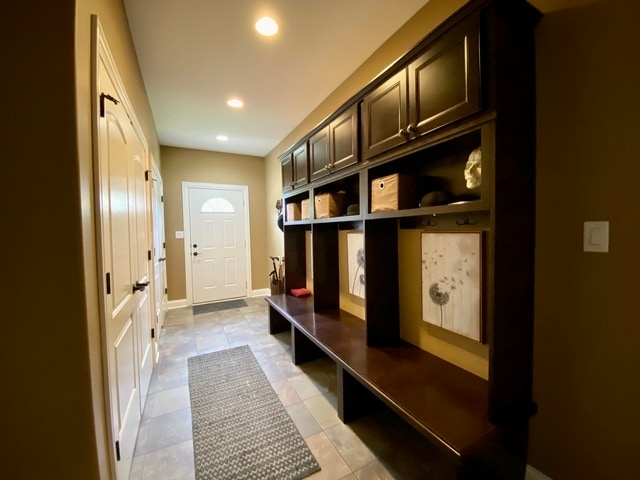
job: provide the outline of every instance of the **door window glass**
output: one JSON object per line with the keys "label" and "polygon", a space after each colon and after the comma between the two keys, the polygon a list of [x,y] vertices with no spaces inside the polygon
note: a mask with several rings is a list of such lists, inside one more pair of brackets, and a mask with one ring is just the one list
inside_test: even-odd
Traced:
{"label": "door window glass", "polygon": [[235,213],[235,210],[232,205],[227,199],[219,197],[214,197],[209,199],[205,202],[201,208],[201,213]]}

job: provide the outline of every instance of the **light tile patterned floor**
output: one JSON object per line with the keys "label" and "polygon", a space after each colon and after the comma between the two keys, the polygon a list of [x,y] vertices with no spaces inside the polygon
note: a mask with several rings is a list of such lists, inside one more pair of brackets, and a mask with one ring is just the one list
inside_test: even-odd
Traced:
{"label": "light tile patterned floor", "polygon": [[336,365],[328,358],[297,366],[292,364],[290,354],[290,334],[268,335],[268,307],[263,297],[246,298],[247,307],[194,315],[190,307],[168,311],[160,339],[160,360],[153,373],[132,465],[131,480],[189,480],[194,478],[191,414],[187,377],[187,357],[241,345],[249,345],[273,387],[321,466],[321,471],[309,476],[308,480],[384,480],[388,479],[427,480],[432,478],[429,472],[429,461],[435,454],[432,446],[394,414],[384,407],[345,426],[336,415]]}

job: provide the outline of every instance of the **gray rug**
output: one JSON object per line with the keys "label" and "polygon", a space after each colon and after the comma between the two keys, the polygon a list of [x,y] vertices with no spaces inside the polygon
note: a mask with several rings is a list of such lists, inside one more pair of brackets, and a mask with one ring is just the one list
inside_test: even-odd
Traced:
{"label": "gray rug", "polygon": [[214,312],[233,308],[237,308],[246,307],[247,303],[241,299],[236,300],[231,300],[222,302],[193,305],[192,308],[193,314],[198,314]]}
{"label": "gray rug", "polygon": [[321,469],[269,382],[249,347],[247,345],[188,358],[188,376],[192,413],[195,471],[197,480],[246,480],[253,479],[292,480],[301,479]]}

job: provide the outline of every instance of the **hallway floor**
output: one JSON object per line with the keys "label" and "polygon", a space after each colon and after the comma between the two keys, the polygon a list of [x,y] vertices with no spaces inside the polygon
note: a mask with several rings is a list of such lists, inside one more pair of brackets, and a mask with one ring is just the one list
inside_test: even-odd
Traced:
{"label": "hallway floor", "polygon": [[296,367],[290,360],[290,333],[274,335],[268,334],[268,307],[263,297],[246,298],[247,307],[194,315],[191,307],[168,310],[160,339],[160,359],[152,377],[132,465],[131,480],[151,479],[158,480],[194,480],[193,451],[187,369],[187,357],[241,345],[249,345],[279,397],[322,468],[319,472],[306,478],[310,480],[366,480],[383,479],[430,480],[429,460],[435,456],[433,447],[385,406],[346,425],[339,420],[336,411],[336,381],[335,364],[328,357]]}

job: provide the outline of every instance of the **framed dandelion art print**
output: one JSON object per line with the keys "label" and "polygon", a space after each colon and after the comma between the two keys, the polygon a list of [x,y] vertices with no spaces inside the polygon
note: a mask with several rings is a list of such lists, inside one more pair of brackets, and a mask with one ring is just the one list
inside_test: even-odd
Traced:
{"label": "framed dandelion art print", "polygon": [[424,321],[480,342],[482,337],[482,232],[422,233],[422,317]]}
{"label": "framed dandelion art print", "polygon": [[347,233],[348,274],[349,284],[349,293],[361,298],[365,298],[365,265],[364,242],[364,237],[363,233]]}

